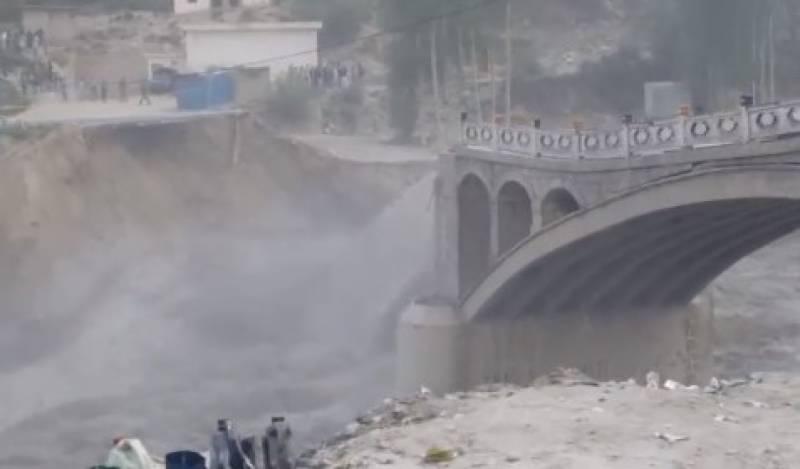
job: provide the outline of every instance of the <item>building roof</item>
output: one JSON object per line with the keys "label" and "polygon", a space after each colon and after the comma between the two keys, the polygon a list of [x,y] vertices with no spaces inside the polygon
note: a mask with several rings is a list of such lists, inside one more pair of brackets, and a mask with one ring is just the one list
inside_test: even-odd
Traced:
{"label": "building roof", "polygon": [[263,22],[259,23],[218,23],[196,24],[185,24],[180,26],[187,32],[225,32],[248,31],[265,31],[300,30],[320,30],[323,26],[323,22],[270,22],[268,23]]}

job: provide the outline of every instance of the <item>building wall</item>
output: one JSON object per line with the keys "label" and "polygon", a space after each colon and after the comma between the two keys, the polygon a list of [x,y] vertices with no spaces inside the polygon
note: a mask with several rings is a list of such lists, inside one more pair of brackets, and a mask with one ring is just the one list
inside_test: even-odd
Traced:
{"label": "building wall", "polygon": [[74,75],[75,80],[90,83],[97,83],[105,80],[114,86],[122,77],[131,82],[142,79],[147,77],[147,60],[140,48],[133,45],[105,52],[81,52],[76,54],[74,64],[75,68]]}
{"label": "building wall", "polygon": [[192,13],[194,12],[207,10],[210,8],[210,4],[211,0],[174,0],[174,14],[181,14]]}
{"label": "building wall", "polygon": [[67,41],[73,39],[80,29],[79,16],[70,11],[49,10],[41,9],[27,9],[23,11],[22,20],[24,30],[35,31],[39,29],[45,31],[46,37],[49,42],[58,42]]}
{"label": "building wall", "polygon": [[[202,11],[209,10],[213,0],[174,0],[174,14],[184,14]],[[240,5],[243,6],[264,5],[268,5],[272,3],[272,0],[240,0]],[[221,0],[223,7],[232,7],[236,5],[235,0]]]}
{"label": "building wall", "polygon": [[[192,71],[201,72],[214,67],[230,67],[248,64],[270,67],[272,76],[279,76],[291,66],[316,65],[318,61],[317,53],[313,52],[286,58],[285,56],[308,51],[314,51],[317,47],[317,30],[287,30],[281,30],[193,31],[187,31],[186,40],[187,66]],[[285,57],[274,61],[269,59]]]}

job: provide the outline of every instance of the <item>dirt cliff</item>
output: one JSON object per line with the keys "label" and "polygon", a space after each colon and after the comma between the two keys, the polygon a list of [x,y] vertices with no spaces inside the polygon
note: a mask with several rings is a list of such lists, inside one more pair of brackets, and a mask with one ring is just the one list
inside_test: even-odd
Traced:
{"label": "dirt cliff", "polygon": [[[430,171],[430,163],[365,164],[322,156],[307,146],[272,136],[249,119],[241,122],[238,161],[233,162],[234,141],[228,120],[184,125],[104,129],[63,128],[11,146],[0,161],[0,403],[0,466],[41,468],[89,465],[105,452],[106,439],[117,433],[144,435],[158,453],[179,446],[203,446],[208,425],[223,414],[257,426],[273,412],[302,414],[302,438],[321,434],[390,386],[386,355],[375,354],[374,329],[382,324],[375,310],[390,303],[425,266],[429,216],[391,202],[413,185],[419,186],[409,207],[423,206],[430,197],[430,183],[416,183]],[[60,457],[40,453],[42,443]]]}

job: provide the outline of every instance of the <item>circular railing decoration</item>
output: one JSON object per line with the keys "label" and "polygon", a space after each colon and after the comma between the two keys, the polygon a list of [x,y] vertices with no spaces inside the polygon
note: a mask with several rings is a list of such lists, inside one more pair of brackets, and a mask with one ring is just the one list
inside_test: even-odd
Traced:
{"label": "circular railing decoration", "polygon": [[650,135],[648,130],[639,128],[641,129],[636,129],[633,133],[634,142],[639,145],[644,145],[648,143],[650,139]]}
{"label": "circular railing decoration", "polygon": [[494,133],[492,129],[487,127],[484,127],[481,131],[481,138],[484,142],[488,142],[492,141],[494,137]]}
{"label": "circular railing decoration", "polygon": [[474,126],[468,126],[466,129],[466,136],[468,140],[470,140],[474,141],[478,139],[479,134],[478,129]]}
{"label": "circular railing decoration", "polygon": [[790,121],[795,124],[799,124],[800,122],[800,108],[795,107],[791,107],[787,112],[787,116]]}
{"label": "circular railing decoration", "polygon": [[710,128],[708,124],[704,121],[694,121],[690,127],[690,131],[693,137],[697,138],[701,138],[706,136],[710,133]]}
{"label": "circular railing decoration", "polygon": [[605,143],[606,147],[611,148],[617,148],[620,144],[620,139],[618,135],[616,134],[610,133],[605,135]]}
{"label": "circular railing decoration", "polygon": [[554,143],[555,143],[554,138],[550,135],[542,135],[540,138],[540,142],[543,147],[549,148],[553,147]]}
{"label": "circular railing decoration", "polygon": [[520,131],[518,134],[517,139],[517,143],[521,146],[526,148],[530,146],[531,144],[531,138],[530,134],[524,131]]}
{"label": "circular railing decoration", "polygon": [[503,129],[500,134],[501,139],[502,143],[506,145],[510,145],[514,143],[514,132],[509,129]]}
{"label": "circular railing decoration", "polygon": [[560,148],[563,149],[567,149],[571,147],[572,143],[572,138],[568,136],[564,135],[563,135],[558,138],[558,143]]}
{"label": "circular railing decoration", "polygon": [[769,111],[759,113],[756,118],[756,123],[758,127],[762,129],[771,128],[777,125],[778,121],[778,116],[773,112]]}
{"label": "circular railing decoration", "polygon": [[658,140],[662,143],[666,143],[672,140],[675,136],[675,132],[672,127],[668,126],[663,126],[658,129],[657,134]]}
{"label": "circular railing decoration", "polygon": [[593,135],[589,135],[585,137],[584,141],[584,145],[586,149],[591,150],[593,151],[598,149],[600,145],[600,140],[597,136]]}
{"label": "circular railing decoration", "polygon": [[718,123],[718,128],[723,132],[729,134],[734,132],[738,128],[739,124],[737,120],[730,117],[721,118]]}

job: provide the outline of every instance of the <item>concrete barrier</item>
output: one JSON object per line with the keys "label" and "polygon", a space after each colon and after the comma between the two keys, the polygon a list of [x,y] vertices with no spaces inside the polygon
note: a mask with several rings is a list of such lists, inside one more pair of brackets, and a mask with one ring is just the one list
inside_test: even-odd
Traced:
{"label": "concrete barrier", "polygon": [[465,349],[465,329],[457,312],[450,306],[414,302],[402,315],[398,329],[397,344],[397,391],[402,395],[414,393],[424,386],[439,394],[464,388],[465,384],[463,378],[464,365],[463,360]]}

